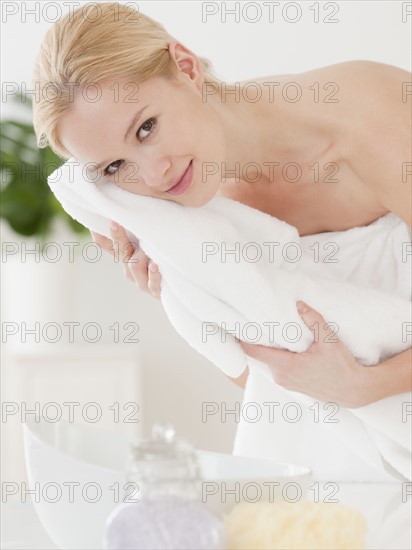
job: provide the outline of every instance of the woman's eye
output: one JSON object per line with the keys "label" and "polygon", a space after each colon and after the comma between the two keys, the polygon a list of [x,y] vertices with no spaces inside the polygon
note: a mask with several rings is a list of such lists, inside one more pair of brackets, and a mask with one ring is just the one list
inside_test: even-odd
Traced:
{"label": "woman's eye", "polygon": [[[104,170],[104,175],[108,176],[113,175],[117,172],[119,167],[120,167],[123,162],[123,160],[118,160],[108,165]],[[111,167],[115,167],[115,169],[111,171]],[[116,168],[115,165],[118,165]]]}
{"label": "woman's eye", "polygon": [[[140,141],[144,141],[151,133],[153,128],[156,124],[156,119],[152,117],[145,121],[137,131],[136,135]],[[109,176],[116,174],[116,173],[124,161],[122,160],[118,160],[108,165],[104,170],[104,175]],[[148,134],[141,136],[142,131]]]}
{"label": "woman's eye", "polygon": [[[156,122],[154,118],[149,118],[148,120],[144,122],[137,132],[138,139],[139,138],[143,140],[147,138],[150,133]],[[147,135],[143,135],[143,138],[141,135],[141,131],[149,133]]]}

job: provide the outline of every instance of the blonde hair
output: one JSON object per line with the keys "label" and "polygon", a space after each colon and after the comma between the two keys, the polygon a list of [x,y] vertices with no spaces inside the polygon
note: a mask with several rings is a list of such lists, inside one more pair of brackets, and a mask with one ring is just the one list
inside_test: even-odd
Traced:
{"label": "blonde hair", "polygon": [[[173,78],[176,71],[176,66],[169,52],[169,43],[175,40],[161,24],[128,6],[116,2],[94,3],[85,5],[64,16],[51,27],[45,35],[35,62],[33,74],[33,84],[36,88],[37,92],[33,105],[33,124],[39,149],[50,146],[56,154],[64,159],[73,156],[63,147],[58,134],[58,126],[73,101],[73,85],[82,86],[92,83],[96,85],[103,80],[119,78],[132,78],[134,82],[141,83],[153,77]],[[205,83],[219,87],[220,82],[210,71],[211,63],[207,58],[197,56],[203,69]],[[92,16],[88,6],[95,8],[96,13]],[[50,87],[54,97],[50,98]]]}

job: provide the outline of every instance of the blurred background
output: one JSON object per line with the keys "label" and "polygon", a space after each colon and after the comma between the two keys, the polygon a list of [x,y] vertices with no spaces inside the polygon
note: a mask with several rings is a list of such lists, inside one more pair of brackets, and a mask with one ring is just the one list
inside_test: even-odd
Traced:
{"label": "blurred background", "polygon": [[[13,100],[12,92],[30,92],[32,67],[42,38],[49,27],[72,6],[79,6],[85,2],[2,2],[2,100],[1,229],[2,253],[1,272],[2,364],[2,480],[25,480],[21,414],[31,409],[52,420],[61,411],[67,416],[69,402],[76,403],[75,420],[109,432],[148,436],[153,422],[160,421],[172,423],[180,434],[202,449],[231,453],[236,427],[235,421],[221,422],[219,414],[202,422],[202,406],[209,402],[232,409],[242,398],[243,391],[194,350],[177,334],[167,318],[160,302],[143,293],[124,277],[122,266],[92,243],[89,233],[68,219],[51,196],[46,180],[56,159],[50,150],[37,150],[32,129],[30,104]],[[196,53],[211,60],[216,75],[228,83],[278,74],[290,74],[353,59],[373,60],[410,70],[410,21],[405,2],[317,2],[320,22],[315,22],[315,12],[307,2],[274,2],[274,21],[270,20],[267,2],[251,2],[247,12],[243,12],[239,2],[126,2],[162,23],[171,34]],[[22,161],[33,170],[23,178],[21,168]],[[99,406],[103,415],[97,420],[92,420]],[[300,18],[292,4],[302,7]],[[326,15],[337,22],[325,23]],[[237,10],[239,15],[230,15],[230,10]]]}

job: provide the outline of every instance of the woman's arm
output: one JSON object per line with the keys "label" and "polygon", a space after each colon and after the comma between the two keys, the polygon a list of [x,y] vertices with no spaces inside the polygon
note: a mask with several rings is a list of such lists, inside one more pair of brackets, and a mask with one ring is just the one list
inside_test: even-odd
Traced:
{"label": "woman's arm", "polygon": [[364,376],[360,385],[360,390],[364,395],[363,401],[368,402],[373,402],[394,395],[406,392],[412,391],[412,348],[409,349],[394,356],[371,367],[364,367],[363,372]]}
{"label": "woman's arm", "polygon": [[364,406],[389,396],[410,391],[412,374],[411,348],[373,366],[365,366],[358,363],[352,353],[334,334],[320,313],[309,307],[306,311],[300,311],[301,318],[314,334],[314,342],[305,352],[299,353],[244,342],[240,343],[248,355],[266,364],[269,368],[276,383],[288,390],[302,393],[324,402],[333,402],[340,406],[348,408],[356,408]]}

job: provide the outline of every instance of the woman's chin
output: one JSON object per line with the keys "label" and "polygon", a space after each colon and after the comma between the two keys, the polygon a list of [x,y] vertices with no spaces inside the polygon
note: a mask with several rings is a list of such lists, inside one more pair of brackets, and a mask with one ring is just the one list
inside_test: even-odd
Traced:
{"label": "woman's chin", "polygon": [[203,206],[209,202],[214,198],[214,195],[210,193],[207,194],[203,193],[193,193],[191,194],[187,193],[186,196],[181,195],[180,200],[172,199],[173,201],[178,203],[184,206],[191,207],[195,207],[195,208]]}

